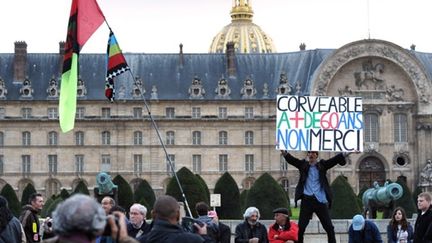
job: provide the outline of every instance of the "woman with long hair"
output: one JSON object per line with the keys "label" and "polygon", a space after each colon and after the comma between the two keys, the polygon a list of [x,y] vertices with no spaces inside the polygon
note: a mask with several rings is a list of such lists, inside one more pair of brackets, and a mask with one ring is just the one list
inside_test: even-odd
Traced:
{"label": "woman with long hair", "polygon": [[0,196],[0,242],[26,242],[26,239],[24,235],[22,226],[18,219],[14,217],[11,211],[8,207],[8,201],[2,196]]}
{"label": "woman with long hair", "polygon": [[413,228],[409,223],[407,220],[405,211],[402,207],[398,207],[394,209],[391,220],[387,228],[387,233],[388,243],[412,243],[414,235],[413,234]]}

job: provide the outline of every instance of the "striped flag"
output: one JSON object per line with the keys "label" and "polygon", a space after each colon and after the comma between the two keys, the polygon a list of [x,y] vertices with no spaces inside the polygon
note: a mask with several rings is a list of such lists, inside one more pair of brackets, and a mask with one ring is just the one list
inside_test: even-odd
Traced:
{"label": "striped flag", "polygon": [[75,120],[76,108],[78,69],[79,52],[86,42],[104,21],[104,16],[95,0],[73,0],[72,2],[65,46],[65,51],[63,63],[63,68],[61,80],[61,85],[59,103],[59,121],[62,132],[67,132],[73,129]]}
{"label": "striped flag", "polygon": [[115,77],[125,72],[130,69],[122,53],[119,45],[115,37],[114,32],[110,31],[107,50],[107,57],[108,61],[107,68],[107,73],[105,83],[105,95],[112,103],[115,97],[114,78]]}

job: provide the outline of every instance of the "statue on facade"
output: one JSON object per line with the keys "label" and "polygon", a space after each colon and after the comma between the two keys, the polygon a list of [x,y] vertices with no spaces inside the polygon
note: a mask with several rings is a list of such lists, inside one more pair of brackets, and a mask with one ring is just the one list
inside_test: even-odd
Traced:
{"label": "statue on facade", "polygon": [[403,194],[403,190],[401,186],[397,183],[393,183],[385,182],[384,186],[382,187],[379,186],[378,182],[375,181],[372,188],[367,189],[363,194],[362,199],[365,214],[368,213],[370,218],[376,218],[376,211],[383,211],[383,218],[387,218],[390,217],[393,210],[394,205],[394,201],[400,198]]}
{"label": "statue on facade", "polygon": [[[367,60],[369,61],[365,61],[362,65],[362,71],[359,71],[354,73],[355,83],[358,88],[361,88],[363,85],[367,90],[372,89],[381,89],[384,82],[382,75],[384,71],[384,64],[380,63],[378,63],[374,65],[371,60]],[[375,85],[373,87],[369,87],[370,83],[371,84]]]}
{"label": "statue on facade", "polygon": [[420,184],[426,186],[432,185],[432,160],[430,159],[428,159],[426,164],[425,166],[420,173]]}

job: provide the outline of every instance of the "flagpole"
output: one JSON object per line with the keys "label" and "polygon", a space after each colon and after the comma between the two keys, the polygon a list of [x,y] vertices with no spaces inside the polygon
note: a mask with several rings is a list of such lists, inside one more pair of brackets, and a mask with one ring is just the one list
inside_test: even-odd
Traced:
{"label": "flagpole", "polygon": [[[162,138],[160,134],[160,132],[151,112],[145,97],[142,91],[142,89],[141,85],[137,85],[135,86],[139,88],[140,94],[153,126],[156,132],[163,149],[170,168],[172,173],[174,176],[179,187],[181,193],[184,200],[185,205],[190,217],[192,217],[192,214],[185,194],[182,187],[179,179],[176,173],[172,162]],[[134,81],[134,84],[137,84],[136,81],[135,77],[130,68],[128,70]],[[111,33],[113,31],[112,30],[105,17],[104,18],[105,22],[109,29]]]}

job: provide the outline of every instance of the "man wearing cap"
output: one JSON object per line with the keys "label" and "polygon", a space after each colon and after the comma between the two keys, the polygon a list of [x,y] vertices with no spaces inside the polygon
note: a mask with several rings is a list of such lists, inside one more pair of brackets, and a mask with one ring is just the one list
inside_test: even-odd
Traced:
{"label": "man wearing cap", "polygon": [[365,220],[363,216],[359,214],[353,217],[352,223],[349,229],[349,239],[348,243],[381,243],[383,242],[379,231],[377,227],[373,222],[369,220]]}
{"label": "man wearing cap", "polygon": [[300,174],[295,193],[295,204],[297,207],[297,201],[301,199],[301,204],[298,224],[299,228],[299,234],[298,239],[299,243],[303,243],[305,230],[311,218],[313,213],[316,213],[323,227],[327,233],[328,241],[330,243],[336,243],[334,228],[330,217],[329,210],[332,200],[332,192],[326,175],[327,171],[338,164],[345,165],[346,163],[345,157],[349,155],[349,153],[341,153],[327,160],[318,159],[318,151],[309,151],[307,154],[307,158],[301,160],[294,157],[286,151],[282,149],[281,153],[286,161],[298,169]]}
{"label": "man wearing cap", "polygon": [[293,243],[298,241],[298,226],[295,222],[290,222],[289,214],[289,210],[285,208],[278,208],[273,211],[274,215],[275,223],[269,227],[268,238],[270,243]]}

